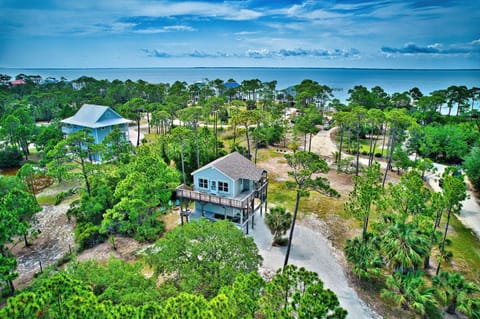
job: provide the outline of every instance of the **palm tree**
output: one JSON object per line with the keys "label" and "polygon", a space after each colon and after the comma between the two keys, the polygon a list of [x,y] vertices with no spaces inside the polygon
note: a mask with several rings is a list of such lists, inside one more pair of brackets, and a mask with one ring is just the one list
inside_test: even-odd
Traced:
{"label": "palm tree", "polygon": [[370,232],[366,238],[355,237],[353,240],[348,239],[346,242],[345,251],[347,261],[352,264],[352,270],[359,278],[368,280],[373,276],[378,276],[382,274],[381,270],[383,263],[382,259],[379,253],[379,245],[380,238]]}
{"label": "palm tree", "polygon": [[[450,314],[456,314],[457,309],[471,318],[480,318],[480,298],[473,298],[473,294],[480,292],[480,286],[473,283],[467,282],[463,276],[457,272],[453,273],[445,272],[442,271],[439,275],[432,278],[432,281],[436,292],[440,299],[447,307],[446,312]],[[476,303],[477,307],[472,307],[472,303]]]}
{"label": "palm tree", "polygon": [[407,274],[417,269],[422,265],[423,261],[429,250],[430,244],[429,238],[413,223],[409,223],[393,222],[385,231],[382,235],[381,249],[388,265],[390,266],[393,271]]}
{"label": "palm tree", "polygon": [[427,286],[421,272],[417,271],[405,275],[396,271],[393,275],[387,276],[386,283],[388,289],[383,289],[381,295],[385,299],[392,301],[406,311],[410,309],[424,317],[437,317],[440,313],[438,309],[438,304],[434,297],[434,289]]}
{"label": "palm tree", "polygon": [[273,236],[273,244],[281,244],[282,240],[282,237],[290,227],[292,219],[292,215],[289,211],[288,213],[285,208],[280,206],[277,206],[272,208],[266,213],[265,218],[265,223],[269,228]]}

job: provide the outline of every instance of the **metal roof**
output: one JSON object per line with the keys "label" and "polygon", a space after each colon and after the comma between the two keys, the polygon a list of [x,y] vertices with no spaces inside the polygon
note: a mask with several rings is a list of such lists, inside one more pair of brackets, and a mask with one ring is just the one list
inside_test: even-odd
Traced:
{"label": "metal roof", "polygon": [[[77,112],[74,116],[68,118],[61,121],[63,123],[81,126],[91,128],[96,128],[117,125],[121,124],[130,123],[131,121],[123,118],[119,114],[109,107],[105,106],[89,104],[83,104],[81,108]],[[113,118],[102,119],[102,117],[107,111],[113,113]]]}

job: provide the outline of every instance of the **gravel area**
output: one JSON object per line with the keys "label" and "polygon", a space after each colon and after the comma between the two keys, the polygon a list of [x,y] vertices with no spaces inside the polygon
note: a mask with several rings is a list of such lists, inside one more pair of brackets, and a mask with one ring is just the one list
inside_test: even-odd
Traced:
{"label": "gravel area", "polygon": [[23,239],[19,238],[15,243],[11,249],[12,253],[17,257],[17,271],[19,275],[14,282],[15,287],[22,287],[30,283],[34,275],[40,271],[40,262],[43,268],[53,264],[60,259],[72,249],[73,252],[75,246],[73,230],[74,226],[73,222],[69,222],[65,214],[70,204],[61,204],[57,206],[47,205],[42,207],[42,211],[38,212],[36,216],[38,223],[34,225],[33,229],[38,229],[40,233],[37,238],[29,240],[33,244],[25,248]]}

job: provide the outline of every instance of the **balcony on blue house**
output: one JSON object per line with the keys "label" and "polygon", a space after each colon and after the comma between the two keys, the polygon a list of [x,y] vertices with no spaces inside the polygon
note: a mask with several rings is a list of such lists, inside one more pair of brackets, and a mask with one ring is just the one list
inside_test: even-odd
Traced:
{"label": "balcony on blue house", "polygon": [[264,204],[266,209],[267,198],[268,180],[266,171],[258,168],[252,162],[236,152],[218,159],[192,173],[194,181],[193,187],[188,187],[182,184],[176,190],[176,196],[183,201],[194,201],[194,206],[193,210],[181,209],[182,219],[186,217],[187,221],[202,218],[206,218],[212,221],[227,219],[233,222],[248,233],[249,222],[253,227],[253,220],[255,211],[259,209],[262,211]]}

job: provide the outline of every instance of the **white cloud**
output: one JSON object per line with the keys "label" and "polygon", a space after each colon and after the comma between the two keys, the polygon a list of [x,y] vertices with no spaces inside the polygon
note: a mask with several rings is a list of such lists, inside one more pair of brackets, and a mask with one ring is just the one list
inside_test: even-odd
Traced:
{"label": "white cloud", "polygon": [[134,31],[135,33],[144,34],[154,34],[158,33],[175,32],[191,32],[196,31],[198,30],[190,26],[182,25],[173,25],[171,26],[166,26],[159,28],[151,28],[139,29]]}
{"label": "white cloud", "polygon": [[237,36],[246,36],[258,34],[258,32],[256,31],[243,31],[239,32],[235,32],[234,34]]}
{"label": "white cloud", "polygon": [[245,52],[245,54],[247,57],[256,58],[265,58],[272,57],[273,53],[269,50],[265,48],[261,48],[263,49],[250,49]]}
{"label": "white cloud", "polygon": [[161,2],[150,3],[137,7],[133,14],[145,16],[162,17],[169,17],[189,15],[200,17],[215,17],[230,20],[250,20],[258,18],[262,16],[262,12],[241,8],[237,5],[227,2],[220,3],[198,2],[175,2],[159,1]]}
{"label": "white cloud", "polygon": [[190,26],[184,25],[174,25],[170,26],[166,26],[162,29],[164,29],[168,31],[186,31],[190,32],[193,31],[197,31],[196,29]]}

